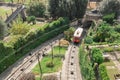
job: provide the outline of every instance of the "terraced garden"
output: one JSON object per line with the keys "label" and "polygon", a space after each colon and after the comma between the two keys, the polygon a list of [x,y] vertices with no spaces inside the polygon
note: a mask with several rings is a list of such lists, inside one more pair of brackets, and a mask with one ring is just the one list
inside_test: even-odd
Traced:
{"label": "terraced garden", "polygon": [[[42,60],[41,63],[42,72],[43,74],[47,73],[51,73],[58,72],[60,69],[61,71],[62,65],[62,57],[60,56],[54,57],[53,62],[54,66],[52,67],[48,67],[49,62],[51,62],[52,58],[51,59],[52,55],[50,58],[51,51],[49,54],[48,52],[49,56],[46,55]],[[67,49],[67,47],[63,47],[55,46],[53,49],[53,55],[55,56],[56,55],[60,55],[61,52],[61,56],[62,54],[64,56]],[[36,80],[40,80],[39,77],[40,79],[39,75],[39,71],[40,71],[38,63],[33,69],[32,71],[35,75],[36,76]],[[59,47],[60,48],[60,54],[59,52]]]}
{"label": "terraced garden", "polygon": [[16,8],[14,7],[2,6],[0,6],[0,18],[1,16],[2,20],[5,20],[7,18],[6,13],[9,17],[10,14],[12,14],[12,10],[13,8],[13,12]]}

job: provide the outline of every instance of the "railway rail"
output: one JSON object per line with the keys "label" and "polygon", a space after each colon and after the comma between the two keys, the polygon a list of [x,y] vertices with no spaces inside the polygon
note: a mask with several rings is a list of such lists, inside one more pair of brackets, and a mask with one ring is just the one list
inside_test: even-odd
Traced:
{"label": "railway rail", "polygon": [[67,64],[66,69],[67,69],[66,72],[67,80],[81,80],[80,78],[80,74],[79,71],[80,73],[79,68],[78,53],[78,49],[79,51],[78,45],[72,44],[71,43],[70,51],[69,52]]}
{"label": "railway rail", "polygon": [[21,63],[17,63],[21,65],[15,66],[18,67],[14,69],[14,67],[11,73],[10,71],[10,73],[7,77],[0,79],[1,80],[19,80],[20,78],[32,64],[36,61],[37,61],[37,57],[39,56],[40,61],[45,53],[46,55],[51,48],[51,44],[53,48],[54,44],[55,46],[57,42],[58,44],[59,39],[63,37],[63,35],[59,35],[59,36],[49,41],[48,41],[44,44],[39,47],[40,48],[28,54],[27,53],[27,57],[23,58],[23,62]]}

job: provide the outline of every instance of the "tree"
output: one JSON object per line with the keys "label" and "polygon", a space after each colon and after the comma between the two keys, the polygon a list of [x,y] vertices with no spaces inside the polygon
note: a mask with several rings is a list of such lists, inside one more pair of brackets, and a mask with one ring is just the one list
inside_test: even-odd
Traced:
{"label": "tree", "polygon": [[85,50],[84,49],[84,48],[83,44],[82,44],[79,50],[79,57],[80,63],[81,73],[83,77],[84,80],[95,80],[95,74],[91,63],[89,59],[88,58],[88,52],[87,54]]}
{"label": "tree", "polygon": [[103,22],[98,28],[95,35],[94,36],[94,41],[98,42],[102,42],[109,41],[109,39],[111,36],[111,35],[114,31],[114,30],[110,25],[105,22]]}
{"label": "tree", "polygon": [[14,51],[12,47],[4,44],[1,40],[0,42],[0,56],[3,56],[8,55]]}
{"label": "tree", "polygon": [[33,22],[31,23],[34,24],[36,23],[36,19],[35,16],[31,16],[27,17],[28,24],[29,23]]}
{"label": "tree", "polygon": [[103,58],[102,51],[101,50],[97,48],[93,48],[91,51],[92,59],[93,63],[96,63],[101,64],[102,63],[104,59]]}
{"label": "tree", "polygon": [[103,0],[100,4],[99,8],[101,13],[104,15],[110,14],[114,13],[115,14],[115,18],[117,18],[120,14],[120,0]]}
{"label": "tree", "polygon": [[74,27],[70,27],[69,29],[64,32],[65,36],[65,38],[66,40],[70,41],[74,33],[75,29]]}
{"label": "tree", "polygon": [[102,65],[99,65],[99,73],[102,80],[110,80],[110,79],[107,73],[107,70],[104,64],[100,64]]}
{"label": "tree", "polygon": [[49,11],[52,17],[54,18],[58,16],[59,14],[58,15],[59,9],[59,0],[49,0]]}
{"label": "tree", "polygon": [[25,35],[29,30],[29,25],[27,23],[23,23],[23,22],[20,17],[15,21],[13,22],[12,27],[9,32],[11,33],[9,34],[16,35]]}
{"label": "tree", "polygon": [[60,17],[67,17],[72,20],[72,19],[76,18],[80,18],[83,17],[84,14],[86,10],[88,0],[49,0],[49,2],[50,8],[49,6],[50,11],[49,9],[51,15],[53,18]]}
{"label": "tree", "polygon": [[87,36],[85,39],[85,43],[90,44],[94,43],[93,42],[93,40],[91,36]]}
{"label": "tree", "polygon": [[108,14],[103,16],[103,20],[110,24],[113,24],[114,22],[115,14],[113,12],[112,14]]}
{"label": "tree", "polygon": [[7,27],[5,23],[1,20],[0,21],[0,39],[4,39],[3,38],[7,33]]}
{"label": "tree", "polygon": [[115,32],[116,30],[119,34],[120,32],[120,24],[119,24],[115,26]]}
{"label": "tree", "polygon": [[27,12],[29,16],[42,17],[44,16],[45,12],[45,6],[41,3],[37,1],[33,2],[35,3],[30,3],[28,9],[27,7]]}
{"label": "tree", "polygon": [[76,11],[76,18],[80,18],[83,17],[84,14],[86,10],[87,6],[88,0],[75,0],[76,5],[75,3]]}

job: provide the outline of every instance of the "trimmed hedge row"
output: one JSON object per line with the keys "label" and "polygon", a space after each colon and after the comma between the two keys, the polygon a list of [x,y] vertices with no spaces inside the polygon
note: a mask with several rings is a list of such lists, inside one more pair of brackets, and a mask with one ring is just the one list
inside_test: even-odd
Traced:
{"label": "trimmed hedge row", "polygon": [[103,63],[104,59],[103,58],[102,52],[103,53],[99,48],[92,48],[91,51],[91,56],[92,58],[91,59],[93,63],[98,63],[99,64]]}
{"label": "trimmed hedge row", "polygon": [[110,79],[107,74],[107,71],[105,65],[101,64],[100,66],[99,64],[99,72],[101,79],[102,80],[110,80]]}
{"label": "trimmed hedge row", "polygon": [[81,71],[82,77],[83,75],[82,79],[85,80],[95,80],[95,74],[91,63],[89,59],[88,58],[88,54],[89,53],[85,52],[83,44],[80,46],[79,53],[79,59]]}
{"label": "trimmed hedge row", "polygon": [[12,54],[6,57],[1,61],[0,62],[0,73],[1,73],[11,65],[14,63],[24,55],[30,51],[38,46],[44,42],[58,35],[59,34],[65,32],[63,31],[69,28],[69,26],[67,25],[63,26],[62,26],[58,28],[47,33],[45,33],[45,34],[30,42],[31,43],[27,45],[22,48],[18,51],[17,50],[16,54]]}
{"label": "trimmed hedge row", "polygon": [[14,52],[14,50],[11,46],[5,45],[5,43],[1,41],[0,42],[0,60],[4,57],[8,55],[9,54]]}

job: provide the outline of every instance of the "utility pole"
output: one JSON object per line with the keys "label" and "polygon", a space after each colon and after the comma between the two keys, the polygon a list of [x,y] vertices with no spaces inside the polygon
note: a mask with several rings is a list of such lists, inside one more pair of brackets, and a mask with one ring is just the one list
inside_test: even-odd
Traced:
{"label": "utility pole", "polygon": [[52,54],[51,52],[52,56],[52,64],[53,62],[53,46],[51,42],[50,47],[51,45]]}
{"label": "utility pole", "polygon": [[59,40],[59,55],[60,53],[60,38]]}
{"label": "utility pole", "polygon": [[40,80],[42,80],[42,71],[41,64],[39,58],[40,53],[39,55],[38,53],[37,57],[39,66],[40,74]]}

